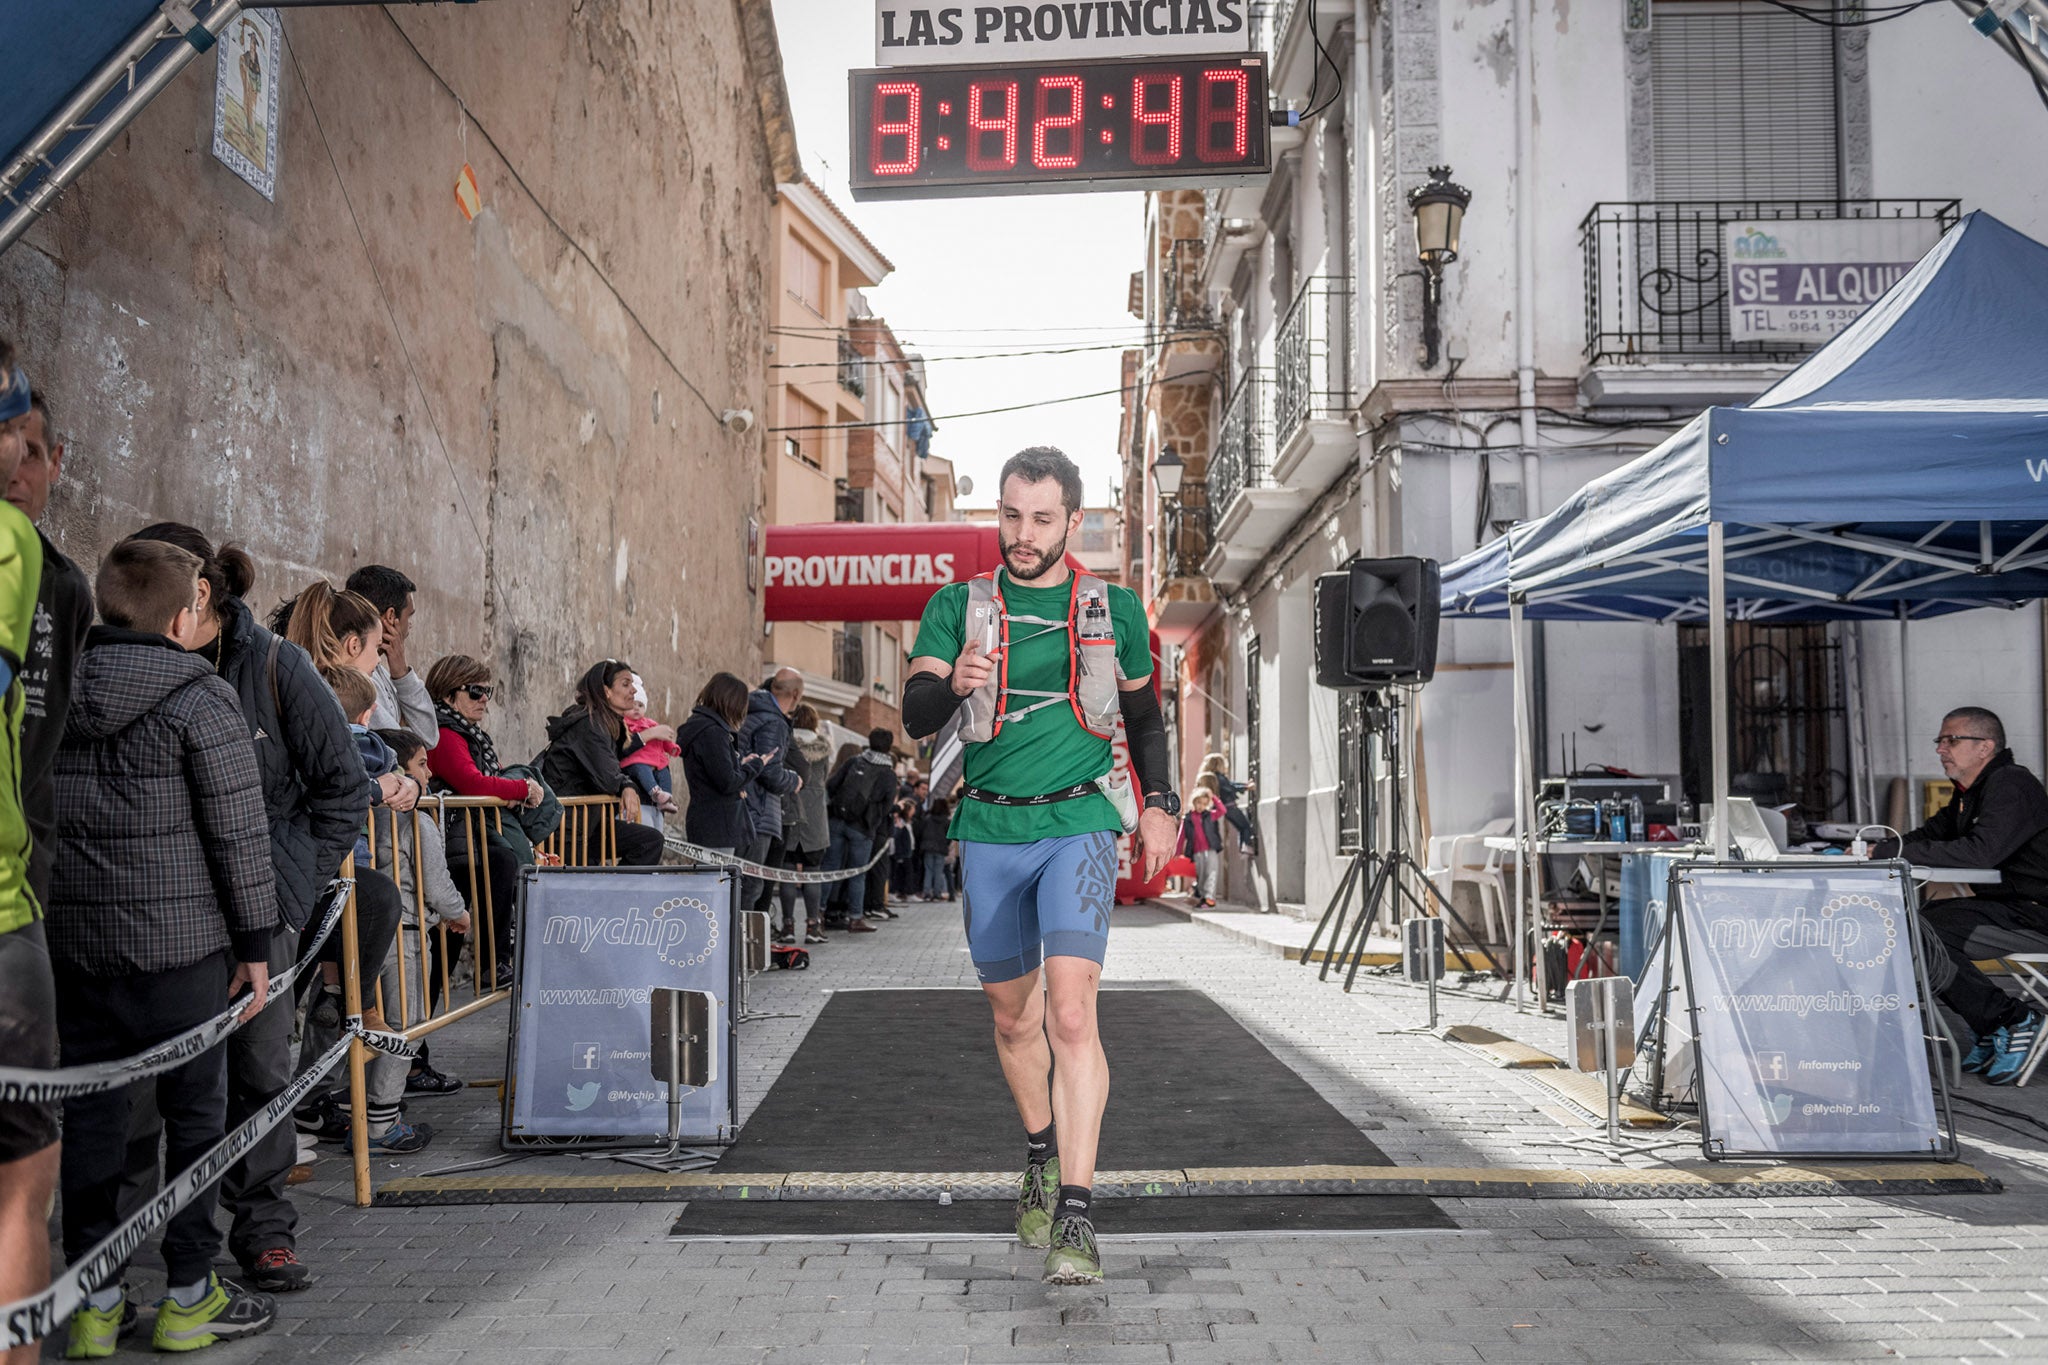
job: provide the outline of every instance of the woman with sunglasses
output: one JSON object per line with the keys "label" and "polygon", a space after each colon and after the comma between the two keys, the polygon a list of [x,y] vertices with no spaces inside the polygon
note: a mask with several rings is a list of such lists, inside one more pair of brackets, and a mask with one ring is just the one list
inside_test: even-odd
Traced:
{"label": "woman with sunglasses", "polygon": [[[543,792],[539,782],[504,776],[493,742],[483,724],[493,695],[490,666],[468,655],[448,655],[434,662],[425,681],[441,727],[439,741],[428,753],[428,762],[438,787],[465,797],[492,797],[531,808],[541,803]],[[519,861],[509,846],[488,841],[486,851],[489,872],[492,925],[499,988],[509,984],[512,974],[512,907]],[[469,843],[459,824],[449,833],[447,862],[458,888],[469,888],[472,858]]]}
{"label": "woman with sunglasses", "polygon": [[591,666],[578,682],[573,705],[547,722],[548,745],[535,764],[559,797],[600,796],[620,798],[622,818],[615,822],[618,863],[627,866],[650,866],[659,863],[665,840],[661,832],[639,822],[640,806],[638,790],[628,781],[620,762],[640,746],[640,740],[627,729],[623,718],[634,708],[637,679],[629,663],[608,659]]}

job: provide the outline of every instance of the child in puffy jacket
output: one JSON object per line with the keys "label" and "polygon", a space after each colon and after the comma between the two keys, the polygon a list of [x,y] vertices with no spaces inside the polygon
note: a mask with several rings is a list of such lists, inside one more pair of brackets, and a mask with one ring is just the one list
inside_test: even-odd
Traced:
{"label": "child in puffy jacket", "polygon": [[1206,787],[1197,787],[1191,796],[1189,809],[1183,817],[1177,852],[1191,857],[1196,867],[1196,882],[1193,904],[1212,907],[1216,904],[1214,895],[1221,850],[1221,828],[1217,813],[1217,800]]}
{"label": "child in puffy jacket", "polygon": [[640,739],[641,746],[621,761],[622,772],[641,794],[643,807],[642,822],[661,829],[663,818],[677,809],[673,794],[672,760],[681,754],[673,727],[657,722],[647,714],[647,694],[640,678],[634,675],[634,705],[622,718],[628,733]]}

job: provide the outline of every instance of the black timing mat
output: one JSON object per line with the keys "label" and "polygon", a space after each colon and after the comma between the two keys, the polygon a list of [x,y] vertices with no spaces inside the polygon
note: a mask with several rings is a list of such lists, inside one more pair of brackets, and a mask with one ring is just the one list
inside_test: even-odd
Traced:
{"label": "black timing mat", "polygon": [[[771,1089],[712,1173],[1020,1171],[1022,1132],[995,1053],[989,1007],[978,990],[839,991],[830,999]],[[1112,1080],[1099,1165],[1104,1170],[1174,1170],[1225,1167],[1385,1166],[1388,1159],[1362,1133],[1209,997],[1195,991],[1104,990],[1097,1007]],[[1167,1233],[1455,1227],[1432,1200],[1414,1195],[1272,1195],[1103,1199],[1097,1223],[1115,1233]],[[995,1200],[782,1200],[693,1200],[673,1228],[676,1236],[1001,1232],[1009,1226],[1009,1205]]]}

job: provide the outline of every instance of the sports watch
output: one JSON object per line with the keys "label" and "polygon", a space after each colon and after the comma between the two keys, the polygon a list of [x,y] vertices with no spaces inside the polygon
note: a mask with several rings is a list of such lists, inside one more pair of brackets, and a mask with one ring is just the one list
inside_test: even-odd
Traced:
{"label": "sports watch", "polygon": [[1158,809],[1172,817],[1178,817],[1181,812],[1181,802],[1177,793],[1171,791],[1148,793],[1143,802],[1144,809]]}

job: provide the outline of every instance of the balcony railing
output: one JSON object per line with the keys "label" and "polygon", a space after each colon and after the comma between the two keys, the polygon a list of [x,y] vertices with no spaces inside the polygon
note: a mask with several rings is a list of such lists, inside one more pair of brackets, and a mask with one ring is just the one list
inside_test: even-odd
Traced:
{"label": "balcony railing", "polygon": [[857,396],[865,397],[866,387],[866,370],[864,358],[851,340],[841,336],[837,343],[837,372],[840,385]]}
{"label": "balcony railing", "polygon": [[1226,511],[1241,490],[1270,484],[1271,447],[1270,380],[1265,371],[1254,369],[1245,372],[1228,402],[1206,478],[1211,505],[1220,514]]}
{"label": "balcony railing", "polygon": [[1726,224],[1754,220],[1823,219],[1933,219],[1944,231],[1960,220],[1959,201],[1932,199],[1863,199],[1859,200],[1747,200],[1596,203],[1580,225],[1585,274],[1586,353],[1591,363],[1669,360],[1790,362],[1802,358],[1817,346],[1784,341],[1736,341],[1730,337],[1724,234]]}
{"label": "balcony railing", "polygon": [[1350,406],[1352,283],[1348,277],[1318,276],[1307,279],[1279,328],[1276,348],[1274,416],[1276,444],[1283,449],[1299,427],[1308,420],[1342,418]]}
{"label": "balcony railing", "polygon": [[1177,499],[1162,504],[1158,533],[1158,584],[1163,585],[1175,579],[1197,577],[1210,549],[1212,526],[1207,483],[1184,479]]}
{"label": "balcony railing", "polygon": [[850,630],[834,630],[833,635],[833,676],[835,681],[861,688],[866,687],[866,673],[864,659],[864,641],[860,629]]}

